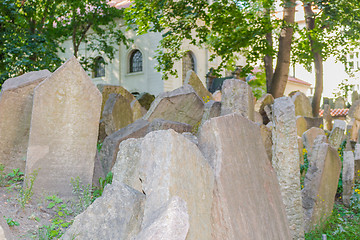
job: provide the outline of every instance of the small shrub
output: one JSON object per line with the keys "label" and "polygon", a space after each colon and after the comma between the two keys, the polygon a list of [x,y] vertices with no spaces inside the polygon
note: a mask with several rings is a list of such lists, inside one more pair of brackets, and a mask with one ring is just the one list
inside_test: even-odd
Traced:
{"label": "small shrub", "polygon": [[26,204],[30,202],[33,195],[33,190],[32,192],[34,182],[38,174],[38,170],[34,170],[24,182],[22,187],[20,189],[17,200],[22,208],[24,209]]}
{"label": "small shrub", "polygon": [[76,177],[74,180],[72,177],[71,181],[70,181],[73,187],[73,189],[72,191],[75,196],[77,199],[73,204],[74,211],[76,215],[77,215],[85,210],[92,202],[91,185],[85,186],[82,185],[79,177]]}
{"label": "small shrub", "polygon": [[7,225],[11,227],[15,226],[19,226],[20,224],[16,221],[10,217],[7,217],[3,216],[6,221],[7,224],[9,224]]}
{"label": "small shrub", "polygon": [[105,178],[106,179],[99,178],[99,185],[101,185],[97,188],[94,188],[93,191],[93,195],[92,202],[97,198],[101,196],[105,187],[107,184],[111,184],[113,179],[113,173],[111,172],[109,172]]}

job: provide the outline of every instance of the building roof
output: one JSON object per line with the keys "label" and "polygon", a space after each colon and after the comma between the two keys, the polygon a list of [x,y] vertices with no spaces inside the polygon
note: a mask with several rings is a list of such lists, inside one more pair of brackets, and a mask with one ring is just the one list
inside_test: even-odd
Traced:
{"label": "building roof", "polygon": [[295,77],[288,77],[288,81],[304,85],[311,86],[311,83],[309,83],[303,80],[299,79]]}
{"label": "building roof", "polygon": [[[331,109],[330,112],[331,116],[336,117],[347,116],[347,115],[349,111],[349,109]],[[323,116],[324,110],[322,109],[320,109],[319,114],[321,116]]]}
{"label": "building roof", "polygon": [[110,6],[115,7],[119,9],[124,8],[126,8],[130,6],[131,2],[130,0],[110,0],[108,3]]}

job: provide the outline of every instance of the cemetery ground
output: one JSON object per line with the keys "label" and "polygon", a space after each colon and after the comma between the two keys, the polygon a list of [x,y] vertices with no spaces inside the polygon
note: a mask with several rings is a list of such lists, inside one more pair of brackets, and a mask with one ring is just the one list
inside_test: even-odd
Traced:
{"label": "cemetery ground", "polygon": [[[111,173],[104,179],[99,180],[101,186],[96,188],[82,186],[78,179],[73,179],[72,184],[75,200],[69,201],[65,201],[55,195],[49,196],[44,196],[40,199],[36,200],[32,198],[32,183],[36,176],[36,172],[31,175],[28,180],[24,180],[24,174],[18,168],[6,173],[5,174],[4,167],[0,165],[0,209],[2,209],[3,217],[10,229],[15,239],[58,239],[72,223],[75,216],[84,211],[97,197],[101,196],[103,190],[106,184],[111,183],[112,177]],[[312,231],[305,234],[305,239],[311,240],[316,239],[321,239],[324,234],[330,239],[360,239],[360,169],[357,174],[352,198],[350,207],[343,206],[341,197],[342,193],[342,182],[340,177],[334,208],[332,214],[322,225],[318,226]],[[301,168],[302,176],[307,170],[307,152],[304,148],[303,152],[305,161]],[[338,150],[341,161],[345,145],[345,140]]]}

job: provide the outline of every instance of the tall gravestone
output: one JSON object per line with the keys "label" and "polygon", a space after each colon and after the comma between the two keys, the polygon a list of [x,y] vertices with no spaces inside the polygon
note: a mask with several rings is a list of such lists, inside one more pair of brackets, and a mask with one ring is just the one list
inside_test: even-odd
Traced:
{"label": "tall gravestone", "polygon": [[300,92],[295,92],[291,97],[292,101],[294,102],[295,108],[295,115],[297,116],[312,117],[312,109],[311,104],[309,99],[304,93]]}
{"label": "tall gravestone", "polygon": [[355,178],[354,180],[355,164],[354,154],[351,150],[349,151],[344,151],[343,156],[343,170],[342,175],[343,191],[343,195],[342,199],[345,206],[350,207],[350,199],[353,193],[354,183]]}
{"label": "tall gravestone", "polygon": [[35,195],[48,194],[59,194],[60,197],[66,198],[70,198],[72,194],[72,187],[69,181],[73,178],[79,177],[82,184],[87,185],[92,183],[92,178],[96,151],[97,139],[101,105],[101,95],[75,57],[72,57],[37,87],[34,91],[34,96],[26,168],[26,178],[35,171],[39,171],[34,183],[33,190]]}
{"label": "tall gravestone", "polygon": [[201,98],[206,102],[210,100],[213,100],[212,94],[207,90],[199,78],[193,70],[191,70],[187,72],[186,77],[184,83],[192,86],[200,98]]}
{"label": "tall gravestone", "polygon": [[260,135],[260,130],[257,124],[238,114],[228,114],[228,115],[210,119],[202,127],[199,134],[199,147],[212,167],[215,174],[215,178],[214,197],[212,209],[211,208],[213,225],[212,239],[224,239],[231,240],[246,239],[271,240],[290,239],[290,233],[283,203],[282,203],[278,181],[269,161]]}
{"label": "tall gravestone", "polygon": [[333,128],[331,132],[329,137],[329,141],[330,145],[336,149],[338,149],[340,146],[343,140],[345,129],[346,131],[346,122],[342,120],[335,120],[334,123]]}
{"label": "tall gravestone", "polygon": [[28,145],[28,141],[32,109],[33,93],[34,88],[47,77],[51,74],[48,70],[43,70],[36,72],[30,72],[18,77],[6,80],[2,86],[0,97],[0,163],[5,165],[5,172],[18,168],[22,171],[25,171],[26,153]]}
{"label": "tall gravestone", "polygon": [[273,143],[273,150],[272,163],[278,178],[280,185],[281,194],[285,205],[288,218],[293,239],[304,239],[304,222],[301,202],[300,181],[300,168],[297,134],[295,112],[295,107],[290,98],[286,97],[276,98],[273,105],[273,129],[272,133]]}

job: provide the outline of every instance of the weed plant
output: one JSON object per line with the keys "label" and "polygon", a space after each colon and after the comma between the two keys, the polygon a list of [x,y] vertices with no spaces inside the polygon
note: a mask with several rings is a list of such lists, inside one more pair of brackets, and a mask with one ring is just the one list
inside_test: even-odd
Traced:
{"label": "weed plant", "polygon": [[20,225],[19,222],[16,221],[10,217],[5,217],[4,215],[4,218],[9,227],[18,226]]}
{"label": "weed plant", "polygon": [[36,178],[38,174],[38,171],[36,170],[30,174],[28,178],[24,181],[23,185],[20,189],[17,199],[22,209],[24,209],[26,204],[30,202],[33,195],[33,185]]}

